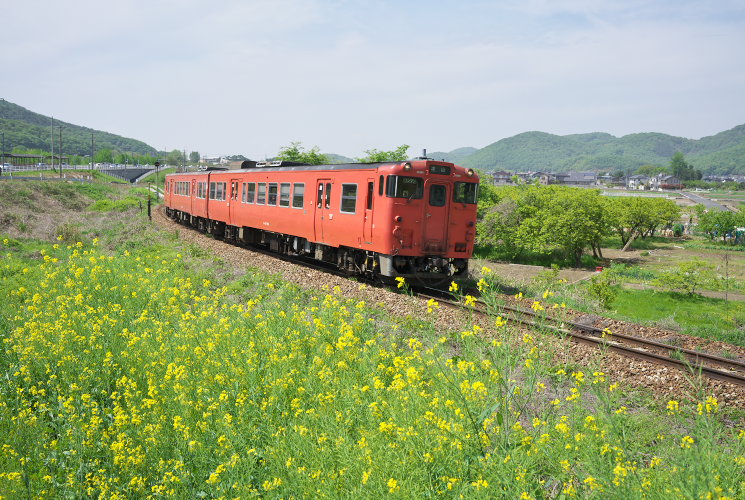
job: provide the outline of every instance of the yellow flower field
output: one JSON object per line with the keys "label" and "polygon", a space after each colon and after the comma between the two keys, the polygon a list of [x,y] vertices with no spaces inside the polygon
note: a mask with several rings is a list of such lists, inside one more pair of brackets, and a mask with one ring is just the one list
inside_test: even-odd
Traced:
{"label": "yellow flower field", "polygon": [[727,429],[717,421],[718,403],[710,397],[697,402],[671,402],[656,415],[633,411],[604,373],[553,365],[539,341],[530,334],[508,343],[515,335],[498,319],[498,339],[487,339],[479,327],[465,324],[458,332],[430,332],[402,326],[386,315],[330,290],[315,296],[260,273],[229,286],[216,286],[208,270],[199,270],[175,251],[147,247],[137,252],[105,252],[95,243],[34,244],[5,239],[0,247],[0,376],[0,496],[7,498],[114,498],[381,497],[546,498],[571,497],[622,498],[743,498],[744,494],[745,431]]}

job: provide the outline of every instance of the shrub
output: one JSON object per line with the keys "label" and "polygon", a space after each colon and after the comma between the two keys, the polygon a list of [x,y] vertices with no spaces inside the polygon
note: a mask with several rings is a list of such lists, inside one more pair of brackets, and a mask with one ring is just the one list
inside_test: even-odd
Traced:
{"label": "shrub", "polygon": [[661,273],[658,278],[654,280],[652,284],[666,289],[672,291],[681,291],[691,295],[695,294],[696,290],[702,287],[713,288],[718,288],[719,283],[715,270],[714,265],[699,259],[679,263],[675,268]]}
{"label": "shrub", "polygon": [[618,292],[615,286],[616,282],[616,278],[613,272],[609,270],[605,270],[599,274],[592,277],[588,285],[587,290],[593,299],[594,298],[602,308],[607,310],[617,297]]}

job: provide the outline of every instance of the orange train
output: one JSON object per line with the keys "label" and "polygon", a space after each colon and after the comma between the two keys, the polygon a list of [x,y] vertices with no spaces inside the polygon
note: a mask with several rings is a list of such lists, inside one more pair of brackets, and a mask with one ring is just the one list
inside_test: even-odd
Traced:
{"label": "orange train", "polygon": [[326,165],[314,166],[290,162],[245,162],[239,170],[212,169],[193,173],[177,173],[166,176],[165,193],[166,214],[171,218],[230,241],[267,247],[274,252],[306,256],[330,263],[347,272],[379,277],[389,282],[399,276],[415,281],[433,282],[462,275],[466,272],[474,243],[479,179],[474,171],[449,163],[427,159],[417,159],[402,162]]}

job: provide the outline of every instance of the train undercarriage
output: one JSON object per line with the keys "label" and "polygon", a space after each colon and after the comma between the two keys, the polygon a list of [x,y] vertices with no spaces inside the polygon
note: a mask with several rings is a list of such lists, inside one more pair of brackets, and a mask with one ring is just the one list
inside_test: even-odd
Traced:
{"label": "train undercarriage", "polygon": [[304,238],[247,227],[238,227],[171,209],[166,207],[166,215],[173,220],[219,238],[233,243],[264,248],[272,252],[285,255],[310,258],[330,264],[351,275],[360,275],[386,282],[394,282],[396,277],[403,277],[411,282],[431,285],[465,275],[468,267],[468,260],[448,258],[437,256],[411,256],[389,255],[347,247],[335,247],[311,242]]}

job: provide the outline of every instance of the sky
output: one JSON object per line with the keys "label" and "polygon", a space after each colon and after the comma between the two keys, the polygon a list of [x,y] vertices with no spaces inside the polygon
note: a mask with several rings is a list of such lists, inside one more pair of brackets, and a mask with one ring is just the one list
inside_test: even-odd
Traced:
{"label": "sky", "polygon": [[196,151],[207,156],[242,154],[255,160],[270,157],[295,140],[324,152],[361,158],[368,149],[391,150],[403,144],[411,145],[410,156],[468,146],[479,148],[519,133],[536,130],[561,135],[602,131],[618,136],[641,132],[656,132],[696,139],[745,123],[745,0],[596,0],[168,0],[68,1],[24,0],[3,5],[3,33],[0,48],[0,98],[59,120],[141,140],[158,149]]}

